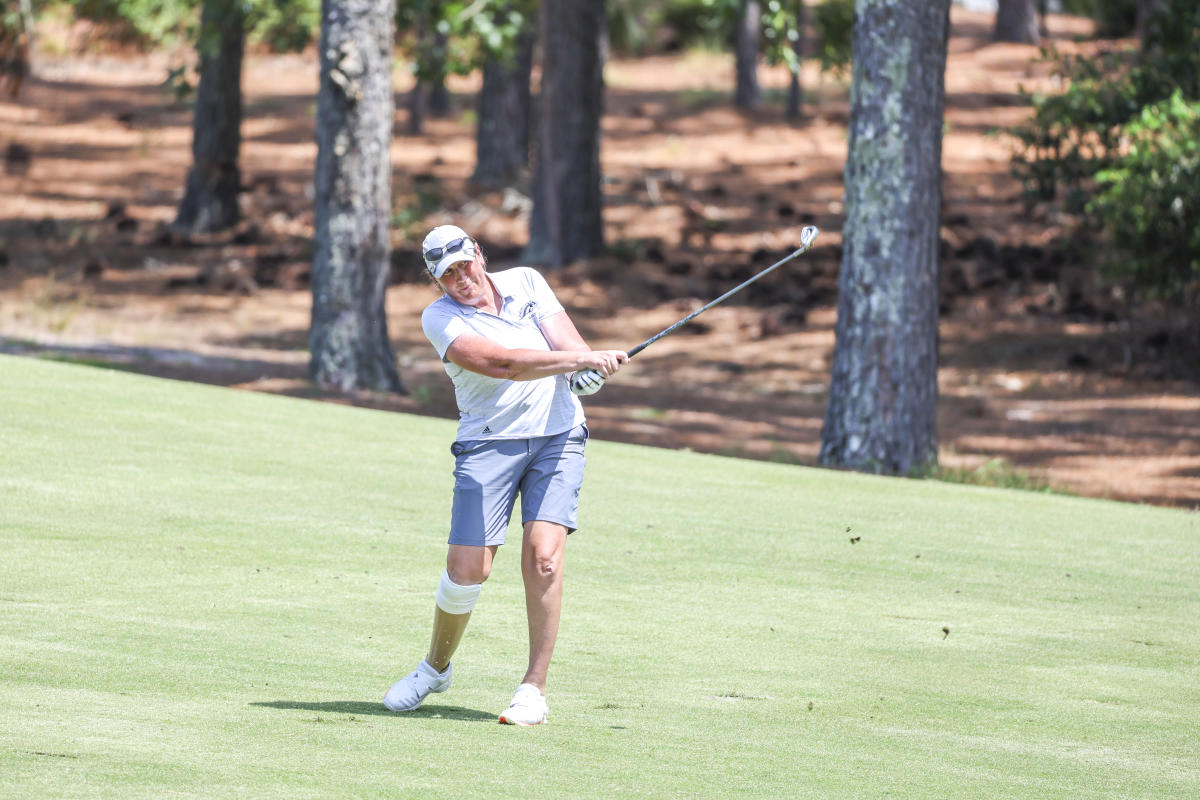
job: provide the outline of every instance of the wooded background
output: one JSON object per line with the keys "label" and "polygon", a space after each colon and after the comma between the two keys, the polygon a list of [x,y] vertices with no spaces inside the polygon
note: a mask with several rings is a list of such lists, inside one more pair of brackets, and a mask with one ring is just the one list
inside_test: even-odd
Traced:
{"label": "wooded background", "polygon": [[[820,456],[823,463],[885,473],[919,474],[937,465],[939,271],[943,240],[941,145],[949,3],[911,0],[660,0],[570,0],[545,5],[527,0],[391,3],[379,0],[151,2],[147,0],[69,0],[53,3],[6,2],[0,22],[0,88],[19,104],[24,83],[37,73],[38,21],[86,19],[129,47],[169,50],[175,63],[163,84],[193,108],[193,165],[180,179],[179,211],[168,233],[179,246],[242,224],[239,198],[246,189],[239,168],[243,53],[316,49],[319,60],[314,208],[310,377],[324,389],[405,392],[383,306],[394,260],[389,229],[413,204],[398,208],[389,148],[398,129],[413,134],[451,111],[447,80],[453,75],[481,74],[475,105],[476,161],[471,181],[482,190],[510,189],[532,205],[521,259],[551,271],[613,252],[605,234],[601,128],[605,110],[604,64],[609,58],[678,53],[694,47],[726,49],[735,68],[727,102],[749,116],[774,103],[796,127],[807,123],[803,64],[847,77],[850,93],[837,331]],[[1057,9],[1090,17],[1097,46],[1086,55],[1061,55],[1051,46],[1028,58],[1059,71],[1061,92],[1028,95],[1029,120],[1005,133],[1015,141],[1012,168],[1022,181],[1029,208],[1051,205],[1072,220],[1062,252],[1119,289],[1131,318],[1140,304],[1158,303],[1181,321],[1165,335],[1200,350],[1195,312],[1200,278],[1200,9],[1190,0],[1073,0]],[[1000,0],[991,37],[996,40],[1038,44],[1045,35],[1046,4],[1031,0]],[[763,64],[787,65],[792,78],[785,97],[769,96],[758,85]],[[410,65],[416,82],[397,102],[392,75],[397,62]],[[26,153],[13,141],[5,153],[9,172],[19,171]],[[718,228],[722,221],[693,206],[701,227]]]}

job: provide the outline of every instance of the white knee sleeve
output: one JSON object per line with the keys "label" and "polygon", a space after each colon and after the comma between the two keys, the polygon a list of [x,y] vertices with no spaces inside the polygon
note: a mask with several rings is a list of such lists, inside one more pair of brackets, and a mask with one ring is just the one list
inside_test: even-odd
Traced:
{"label": "white knee sleeve", "polygon": [[447,571],[443,573],[436,592],[436,603],[438,608],[447,613],[457,615],[470,613],[474,607],[481,590],[482,584],[477,584],[470,586],[461,586],[452,582]]}

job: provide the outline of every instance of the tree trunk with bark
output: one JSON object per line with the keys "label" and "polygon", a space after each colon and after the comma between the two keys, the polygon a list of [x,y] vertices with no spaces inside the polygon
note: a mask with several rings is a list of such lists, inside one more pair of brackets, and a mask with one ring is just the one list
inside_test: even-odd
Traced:
{"label": "tree trunk with bark", "polygon": [[449,43],[448,36],[440,30],[435,29],[432,37],[433,41],[432,50],[434,61],[434,69],[433,78],[429,85],[429,112],[436,117],[444,117],[450,114],[452,110],[452,102],[450,93],[446,85],[447,71],[447,54]]}
{"label": "tree trunk with bark", "polygon": [[240,190],[239,150],[242,115],[241,77],[245,35],[245,20],[242,3],[238,0],[204,0],[199,45],[200,75],[193,113],[193,164],[187,175],[185,193],[172,226],[174,230],[188,234],[218,231],[233,227],[239,220],[238,197]]}
{"label": "tree trunk with bark", "polygon": [[600,121],[603,106],[602,41],[605,30],[605,0],[563,0],[541,3],[543,54],[538,136],[529,242],[524,257],[528,262],[556,268],[580,259],[601,255],[604,249],[599,143]]}
{"label": "tree trunk with bark", "polygon": [[800,71],[803,65],[804,51],[804,38],[807,25],[807,12],[804,0],[794,0],[795,16],[795,29],[796,35],[790,44],[795,60],[795,66],[790,76],[785,115],[788,120],[797,120],[801,117],[803,106],[803,94]]}
{"label": "tree trunk with bark", "polygon": [[32,74],[32,62],[34,46],[34,19],[30,0],[20,0],[18,12],[14,14],[7,7],[0,15],[0,92],[12,100],[17,100],[24,81]]}
{"label": "tree trunk with bark", "polygon": [[519,38],[516,51],[511,58],[493,57],[488,59],[483,68],[483,82],[477,100],[476,166],[472,178],[473,182],[485,187],[496,188],[514,185],[529,165],[529,142],[531,103],[530,83],[533,58],[534,33],[531,29]]}
{"label": "tree trunk with bark", "polygon": [[394,108],[391,74],[395,0],[323,0],[320,45],[320,82],[317,107],[317,146],[312,323],[310,333],[310,377],[321,387],[341,391],[362,390],[403,391],[387,332],[385,301],[390,262],[391,163],[390,154]]}
{"label": "tree trunk with bark", "polygon": [[440,117],[448,115],[451,108],[450,94],[445,84],[448,41],[446,34],[438,30],[438,22],[443,12],[441,5],[435,3],[424,7],[416,23],[416,59],[417,65],[415,82],[408,95],[406,105],[409,115],[408,133],[415,136],[422,134],[426,116]]}
{"label": "tree trunk with bark", "polygon": [[408,131],[409,135],[416,136],[422,135],[426,110],[426,86],[418,77],[408,94],[406,104],[409,116]]}
{"label": "tree trunk with bark", "polygon": [[1140,0],[1137,10],[1137,14],[1136,33],[1139,39],[1145,41],[1149,29],[1149,25],[1153,17],[1165,11],[1166,5],[1165,0]]}
{"label": "tree trunk with bark", "polygon": [[759,53],[761,22],[761,12],[758,0],[742,0],[735,38],[735,60],[736,72],[735,105],[743,109],[753,109],[760,103],[761,95],[757,72]]}
{"label": "tree trunk with bark", "polygon": [[949,24],[949,0],[859,0],[853,39],[853,66],[848,160],[845,168],[846,206],[833,369],[820,450],[820,463],[885,474],[910,474],[936,465],[938,270],[942,125],[944,117],[944,80]]}
{"label": "tree trunk with bark", "polygon": [[1037,0],[998,0],[998,5],[993,36],[993,41],[1032,44],[1039,44],[1040,36],[1037,15]]}

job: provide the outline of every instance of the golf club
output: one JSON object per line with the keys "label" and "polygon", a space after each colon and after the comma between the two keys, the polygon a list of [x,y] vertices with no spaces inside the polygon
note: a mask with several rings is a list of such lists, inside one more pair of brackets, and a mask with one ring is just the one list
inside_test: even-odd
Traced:
{"label": "golf club", "polygon": [[[727,299],[776,269],[807,251],[811,246],[820,232],[816,226],[805,226],[801,232],[801,246],[787,256],[756,274],[742,283],[629,350],[627,354],[631,358],[652,344],[695,318],[704,312]],[[577,372],[572,375],[570,383],[572,392],[576,394],[593,394],[605,380],[598,371],[589,368]]]}

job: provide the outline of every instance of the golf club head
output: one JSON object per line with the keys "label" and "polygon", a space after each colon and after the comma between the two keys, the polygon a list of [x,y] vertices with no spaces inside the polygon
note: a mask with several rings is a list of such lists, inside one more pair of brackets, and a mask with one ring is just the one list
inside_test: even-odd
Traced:
{"label": "golf club head", "polygon": [[819,229],[815,226],[809,226],[803,227],[801,234],[801,247],[806,248],[810,246],[819,233]]}

